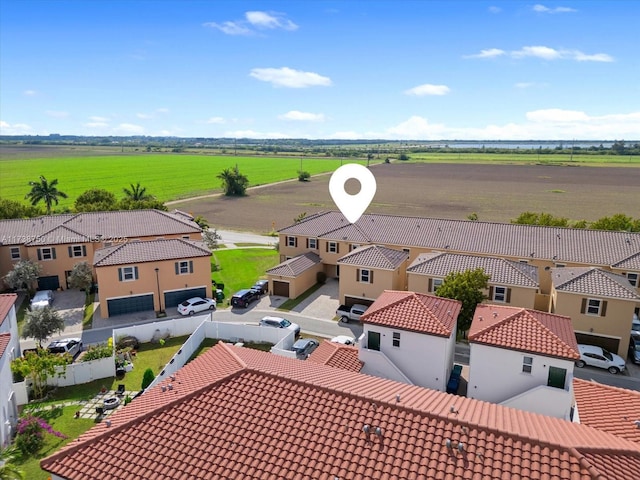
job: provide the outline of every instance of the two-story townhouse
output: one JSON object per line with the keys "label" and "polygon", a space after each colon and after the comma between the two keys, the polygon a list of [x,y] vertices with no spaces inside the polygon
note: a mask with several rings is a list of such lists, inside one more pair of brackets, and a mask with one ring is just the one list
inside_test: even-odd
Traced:
{"label": "two-story townhouse", "polygon": [[[625,276],[631,285],[636,288],[636,290],[640,295],[640,252],[612,265],[612,272]],[[640,305],[637,305],[635,309],[635,314],[640,318]]]}
{"label": "two-story townhouse", "polygon": [[86,260],[90,264],[95,252],[101,248],[136,240],[144,241],[162,238],[179,238],[195,240],[201,240],[201,229],[188,214],[179,211],[167,212],[156,210],[129,210],[125,211],[88,212],[71,215],[52,215],[29,219],[0,221],[0,277],[6,275],[13,267],[17,261],[28,259],[38,263],[43,270],[37,284],[39,289],[48,289],[67,288],[66,280],[75,263]]}
{"label": "two-story townhouse", "polygon": [[11,361],[21,355],[15,305],[18,296],[14,294],[1,294],[0,299],[0,384],[2,388],[0,392],[0,447],[4,447],[12,440],[14,431],[18,418],[18,408],[16,396],[12,387],[13,377],[11,370]]}
{"label": "two-story townhouse", "polygon": [[357,303],[369,305],[386,290],[406,290],[406,273],[408,254],[401,250],[396,250],[376,245],[371,245],[356,248],[337,261],[340,268],[339,297],[342,304],[352,305]]}
{"label": "two-story townhouse", "polygon": [[163,311],[169,307],[173,307],[191,297],[211,297],[210,264],[211,251],[202,242],[180,239],[164,239],[141,242],[130,242],[97,250],[94,255],[93,266],[96,273],[99,291],[101,317],[106,318],[113,315],[149,310]]}
{"label": "two-story townhouse", "polygon": [[564,268],[552,269],[553,286],[551,296],[550,311],[571,317],[578,343],[598,345],[625,358],[630,338],[631,323],[635,309],[640,305],[640,296],[626,277],[598,268],[581,267],[583,268]]}
{"label": "two-story townhouse", "polygon": [[468,335],[470,347],[470,367],[467,396],[511,407],[566,419],[570,418],[573,401],[572,383],[574,363],[579,357],[578,347],[569,317],[528,309],[496,305],[478,304]]}
{"label": "two-story townhouse", "polygon": [[363,333],[359,341],[359,359],[363,362],[362,373],[438,390],[444,392],[452,369],[455,346],[457,320],[461,307],[461,302],[419,293],[403,291],[384,291],[362,317]]}
{"label": "two-story townhouse", "polygon": [[[433,252],[419,255],[407,269],[408,289],[412,291],[434,294],[447,275],[453,272],[462,272],[480,268],[490,277],[488,290],[484,292],[487,297],[487,302],[509,305],[515,305],[526,308],[535,308],[535,301],[539,292],[538,271],[536,267],[523,262],[517,262],[503,258]],[[547,305],[540,305],[540,309],[546,309]]]}

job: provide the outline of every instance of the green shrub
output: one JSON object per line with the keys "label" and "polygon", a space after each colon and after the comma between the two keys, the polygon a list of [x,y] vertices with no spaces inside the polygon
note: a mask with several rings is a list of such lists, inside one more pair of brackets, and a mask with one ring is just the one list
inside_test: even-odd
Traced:
{"label": "green shrub", "polygon": [[106,344],[93,345],[89,346],[81,360],[84,362],[89,361],[96,360],[102,358],[107,358],[112,356],[113,352],[112,348]]}
{"label": "green shrub", "polygon": [[302,182],[308,182],[311,176],[309,172],[305,171],[298,171],[298,180]]}
{"label": "green shrub", "polygon": [[151,368],[147,368],[144,372],[142,381],[141,385],[141,389],[145,389],[154,381],[155,377],[155,376],[152,369]]}

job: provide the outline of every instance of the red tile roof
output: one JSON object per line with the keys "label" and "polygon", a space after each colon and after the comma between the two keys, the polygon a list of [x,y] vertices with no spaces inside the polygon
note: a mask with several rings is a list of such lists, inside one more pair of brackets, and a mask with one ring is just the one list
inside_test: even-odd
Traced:
{"label": "red tile roof", "polygon": [[0,294],[0,326],[4,322],[15,303],[17,299],[17,294]]}
{"label": "red tile roof", "polygon": [[[180,370],[173,381],[169,378],[109,417],[111,426],[104,421],[40,463],[45,470],[66,479],[106,478],[115,479],[149,478],[180,479],[216,478],[225,479],[435,479],[439,478],[484,479],[488,478],[565,479],[619,478],[640,471],[640,445],[584,425],[361,374],[219,343]],[[162,391],[170,382],[174,388]]]}
{"label": "red tile roof", "polygon": [[354,346],[350,346],[325,340],[312,353],[307,360],[313,362],[355,372],[359,372],[363,366],[363,362],[358,359],[358,348]]}
{"label": "red tile roof", "polygon": [[453,300],[420,293],[401,291],[385,290],[369,308],[361,318],[362,322],[445,337],[450,337],[456,326],[457,319],[461,308],[461,302]]}
{"label": "red tile roof", "polygon": [[0,334],[0,357],[1,359],[4,354],[6,350],[6,349],[9,345],[11,340],[11,334],[7,332],[5,333]]}
{"label": "red tile roof", "polygon": [[473,320],[467,337],[471,343],[484,344],[514,350],[573,360],[579,358],[578,348],[570,317],[522,308],[483,304],[479,304],[476,308]]}
{"label": "red tile roof", "polygon": [[[640,420],[640,392],[615,387],[578,379],[573,379],[574,392],[580,423],[599,429],[636,442],[640,444],[640,427],[635,422]],[[639,475],[633,478],[640,478]]]}

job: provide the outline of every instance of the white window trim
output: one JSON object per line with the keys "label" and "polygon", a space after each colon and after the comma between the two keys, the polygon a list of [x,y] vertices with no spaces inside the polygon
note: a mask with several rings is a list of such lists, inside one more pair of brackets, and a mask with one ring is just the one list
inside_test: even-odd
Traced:
{"label": "white window trim", "polygon": [[433,278],[432,281],[432,286],[431,293],[435,293],[438,287],[440,287],[443,283],[444,279],[442,278]]}
{"label": "white window trim", "polygon": [[309,238],[309,248],[312,249],[317,249],[318,247],[318,242],[317,238]]}
{"label": "white window trim", "polygon": [[337,253],[337,242],[328,242],[328,253]]}
{"label": "white window trim", "polygon": [[[189,261],[179,261],[178,264],[178,269],[179,275],[185,275],[190,273],[189,266]],[[184,267],[184,272],[183,269],[183,265]]]}
{"label": "white window trim", "polygon": [[296,241],[296,237],[294,236],[287,236],[286,239],[286,245],[289,247],[295,247]]}
{"label": "white window trim", "polygon": [[[84,256],[83,253],[82,245],[73,245],[71,246],[72,256],[74,258],[82,257]],[[76,248],[80,249],[79,250],[79,254],[76,254]]]}
{"label": "white window trim", "polygon": [[628,280],[631,284],[633,286],[637,288],[640,287],[640,273],[632,272],[628,272],[626,275]]}
{"label": "white window trim", "polygon": [[[371,270],[369,269],[360,269],[359,273],[359,277],[358,282],[363,283],[371,284]],[[365,277],[365,271],[366,273],[366,280],[362,279]]]}
{"label": "white window trim", "polygon": [[[52,247],[42,247],[40,248],[41,260],[44,261],[49,261],[54,259],[53,256],[53,251]],[[48,252],[48,258],[45,257],[45,252]]]}
{"label": "white window trim", "polygon": [[[602,301],[601,299],[591,298],[587,298],[586,308],[585,309],[585,313],[586,315],[597,316],[601,316],[602,306]],[[592,301],[597,303],[597,307],[593,306],[593,308],[597,308],[597,312],[590,312],[590,308],[592,308],[592,306],[590,305]]]}
{"label": "white window trim", "polygon": [[[392,332],[392,346],[395,348],[400,348],[401,342],[401,333],[399,332]],[[397,346],[396,344],[397,342]]]}
{"label": "white window trim", "polygon": [[[133,266],[129,266],[125,267],[121,267],[122,269],[122,282],[126,282],[135,281],[135,267]],[[127,278],[127,273],[128,269],[130,272],[131,278]]]}
{"label": "white window trim", "polygon": [[[11,246],[10,251],[11,260],[21,260],[20,247],[12,247]],[[17,252],[17,256],[13,254],[15,253],[13,252]]]}
{"label": "white window trim", "polygon": [[[533,364],[533,357],[525,356],[523,357],[522,368],[522,373],[527,374],[532,374]],[[528,369],[529,371],[526,370]]]}
{"label": "white window trim", "polygon": [[[504,286],[494,286],[493,291],[493,301],[502,303],[506,303],[507,300],[508,288]],[[498,292],[498,289],[502,290],[502,294]],[[502,297],[501,299],[497,297]]]}

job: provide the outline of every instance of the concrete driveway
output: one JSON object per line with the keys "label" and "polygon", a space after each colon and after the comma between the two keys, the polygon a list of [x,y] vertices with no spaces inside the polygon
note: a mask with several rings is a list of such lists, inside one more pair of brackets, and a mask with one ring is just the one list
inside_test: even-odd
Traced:
{"label": "concrete driveway", "polygon": [[73,289],[69,290],[55,292],[54,301],[52,307],[64,318],[65,324],[65,333],[69,333],[82,332],[82,323],[84,316],[84,312],[85,292],[78,290]]}
{"label": "concrete driveway", "polygon": [[[291,310],[304,316],[310,318],[329,320],[334,319],[336,310],[339,306],[338,283],[337,279],[329,278],[325,284]],[[277,309],[288,299],[285,297],[271,295],[262,298],[256,307],[258,309]]]}

